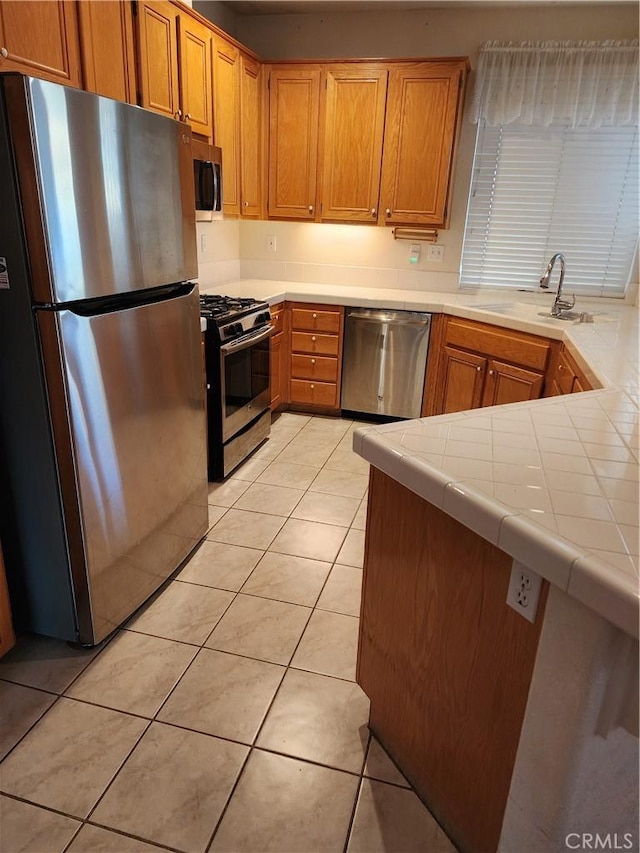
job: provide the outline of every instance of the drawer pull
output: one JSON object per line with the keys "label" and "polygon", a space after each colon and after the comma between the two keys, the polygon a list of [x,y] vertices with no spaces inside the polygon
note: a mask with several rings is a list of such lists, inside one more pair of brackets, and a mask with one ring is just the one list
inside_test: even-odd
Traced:
{"label": "drawer pull", "polygon": [[315,313],[312,314],[313,319],[317,319],[317,314]]}
{"label": "drawer pull", "polygon": [[316,336],[312,336],[311,340],[314,342],[316,341]]}
{"label": "drawer pull", "polygon": [[312,389],[313,390],[315,386],[313,385],[315,384],[310,384],[310,389]]}
{"label": "drawer pull", "polygon": [[2,47],[0,50],[0,54],[1,54],[3,58],[7,58],[9,54],[9,52],[7,48],[6,47]]}
{"label": "drawer pull", "polygon": [[316,361],[315,359],[311,359],[311,364],[314,365],[315,365]]}

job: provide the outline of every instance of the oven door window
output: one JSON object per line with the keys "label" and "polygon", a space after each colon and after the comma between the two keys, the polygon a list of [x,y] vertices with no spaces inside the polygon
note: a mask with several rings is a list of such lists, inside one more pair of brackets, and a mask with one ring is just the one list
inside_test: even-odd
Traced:
{"label": "oven door window", "polygon": [[269,385],[269,339],[267,339],[247,348],[236,352],[229,352],[224,354],[224,387],[225,393],[223,403],[225,417],[229,418],[258,397],[268,391]]}

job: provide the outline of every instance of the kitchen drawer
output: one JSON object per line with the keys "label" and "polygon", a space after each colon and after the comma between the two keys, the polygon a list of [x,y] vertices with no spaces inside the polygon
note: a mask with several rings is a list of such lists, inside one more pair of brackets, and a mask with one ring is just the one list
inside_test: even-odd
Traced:
{"label": "kitchen drawer", "polygon": [[292,308],[292,329],[337,333],[340,332],[341,312],[311,309]]}
{"label": "kitchen drawer", "polygon": [[337,356],[339,351],[339,337],[335,335],[315,334],[293,331],[291,335],[291,349],[293,353],[304,353],[330,355]]}
{"label": "kitchen drawer", "polygon": [[337,358],[311,356],[307,355],[293,354],[291,357],[291,374],[292,378],[301,379],[316,380],[328,382],[337,382],[338,374],[338,362]]}
{"label": "kitchen drawer", "polygon": [[446,344],[484,354],[488,356],[542,371],[546,368],[551,343],[546,339],[485,324],[453,318],[448,319],[445,340]]}
{"label": "kitchen drawer", "polygon": [[292,403],[317,405],[327,407],[335,408],[337,405],[337,387],[336,383],[319,382],[312,382],[296,379],[291,379],[290,386],[290,402]]}

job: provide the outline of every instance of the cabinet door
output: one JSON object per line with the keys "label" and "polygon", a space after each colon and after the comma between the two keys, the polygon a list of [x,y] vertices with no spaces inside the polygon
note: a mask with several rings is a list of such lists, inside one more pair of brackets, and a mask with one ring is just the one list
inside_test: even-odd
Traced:
{"label": "cabinet door", "polygon": [[517,367],[513,365],[495,360],[490,360],[482,400],[482,406],[500,405],[540,398],[542,391],[544,379],[543,374]]}
{"label": "cabinet door", "polygon": [[183,119],[188,122],[194,131],[210,138],[213,133],[211,82],[212,75],[211,62],[211,52],[212,36],[210,30],[187,14],[180,14],[178,18],[179,32],[179,79],[180,101]]}
{"label": "cabinet door", "polygon": [[62,2],[50,0],[26,0],[19,2],[0,2],[0,71],[15,71],[60,83],[81,87],[80,55],[76,4],[72,2]]}
{"label": "cabinet door", "polygon": [[346,221],[373,223],[377,222],[388,71],[375,66],[347,65],[330,65],[326,71],[324,97],[325,102],[321,160],[321,216],[323,220]]}
{"label": "cabinet door", "polygon": [[268,213],[270,217],[311,220],[316,217],[316,194],[320,77],[320,65],[300,66],[288,68],[272,68],[269,77],[269,150]]}
{"label": "cabinet door", "polygon": [[239,216],[240,211],[240,73],[239,49],[221,39],[215,37],[213,41],[214,58],[213,77],[214,105],[214,144],[222,148],[223,198],[223,214]]}
{"label": "cabinet door", "polygon": [[443,351],[442,372],[442,394],[443,404],[441,412],[446,414],[476,408],[481,405],[483,387],[487,363],[487,358],[451,347],[445,346]]}
{"label": "cabinet door", "polygon": [[140,90],[142,106],[173,118],[180,118],[179,102],[177,38],[177,27],[178,9],[163,0],[139,0],[137,17],[138,29]]}
{"label": "cabinet door", "polygon": [[260,174],[261,140],[261,98],[260,85],[261,81],[260,64],[249,56],[241,54],[240,61],[240,152],[241,216],[248,218],[259,218],[261,209]]}
{"label": "cabinet door", "polygon": [[420,62],[394,68],[390,71],[386,115],[379,218],[380,223],[397,224],[443,225],[447,218],[447,204],[460,96],[465,74],[465,64],[458,62]]}
{"label": "cabinet door", "polygon": [[137,100],[135,58],[131,4],[117,0],[85,0],[78,5],[84,87],[89,91],[118,100],[135,104]]}

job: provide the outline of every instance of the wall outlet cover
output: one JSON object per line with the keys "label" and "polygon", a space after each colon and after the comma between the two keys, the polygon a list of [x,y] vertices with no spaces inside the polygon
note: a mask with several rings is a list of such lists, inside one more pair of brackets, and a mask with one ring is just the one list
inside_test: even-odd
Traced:
{"label": "wall outlet cover", "polygon": [[433,262],[442,263],[444,260],[444,246],[440,244],[433,244],[428,247],[427,252],[427,260]]}
{"label": "wall outlet cover", "polygon": [[539,597],[542,584],[542,577],[514,559],[512,566],[506,603],[533,624],[535,621]]}
{"label": "wall outlet cover", "polygon": [[266,237],[267,247],[267,251],[275,253],[277,249],[276,248],[276,236],[271,235]]}

